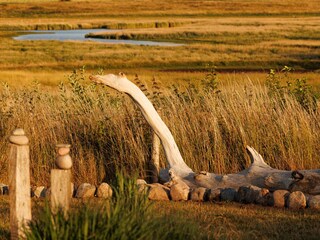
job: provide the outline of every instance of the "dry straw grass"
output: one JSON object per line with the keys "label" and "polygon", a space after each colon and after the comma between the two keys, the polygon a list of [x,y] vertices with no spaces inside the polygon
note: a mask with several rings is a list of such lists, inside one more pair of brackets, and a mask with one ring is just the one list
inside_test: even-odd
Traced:
{"label": "dry straw grass", "polygon": [[[85,182],[97,183],[114,177],[115,168],[123,169],[129,174],[138,172],[141,177],[146,176],[147,161],[150,157],[151,139],[151,130],[137,109],[128,97],[111,92],[107,89],[87,84],[85,76],[79,72],[70,76],[67,84],[61,86],[57,93],[47,92],[36,83],[23,90],[11,90],[9,86],[4,86],[0,97],[1,105],[1,130],[0,151],[1,181],[6,181],[6,164],[8,144],[7,139],[13,129],[17,127],[23,127],[30,139],[32,184],[48,184],[49,172],[53,166],[55,144],[63,142],[72,144],[72,154],[74,161],[74,179],[76,183]],[[173,133],[187,163],[196,171],[203,170],[219,173],[227,173],[239,171],[250,164],[245,151],[246,144],[255,147],[272,167],[283,169],[300,169],[319,168],[319,140],[320,128],[318,111],[307,111],[292,97],[285,94],[283,99],[271,97],[263,84],[253,83],[250,79],[241,83],[226,84],[219,87],[221,92],[206,91],[206,86],[200,88],[190,84],[183,88],[161,89],[161,97],[157,97],[161,115]],[[151,85],[148,91],[153,92]]]}

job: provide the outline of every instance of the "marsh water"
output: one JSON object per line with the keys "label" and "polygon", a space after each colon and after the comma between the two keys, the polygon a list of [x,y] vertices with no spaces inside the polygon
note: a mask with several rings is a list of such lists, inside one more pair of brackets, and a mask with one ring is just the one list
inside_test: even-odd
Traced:
{"label": "marsh water", "polygon": [[119,30],[97,29],[82,29],[80,30],[40,30],[26,31],[22,32],[20,36],[12,37],[16,40],[47,40],[70,41],[90,41],[107,43],[112,44],[124,44],[152,46],[181,46],[182,44],[173,43],[167,42],[143,41],[137,40],[121,40],[111,39],[89,38],[85,38],[85,35],[89,33],[118,31]]}

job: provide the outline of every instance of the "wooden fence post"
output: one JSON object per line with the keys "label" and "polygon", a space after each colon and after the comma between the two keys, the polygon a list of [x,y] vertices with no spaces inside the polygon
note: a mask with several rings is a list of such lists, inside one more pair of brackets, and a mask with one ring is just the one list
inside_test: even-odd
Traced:
{"label": "wooden fence post", "polygon": [[159,138],[153,131],[152,143],[152,147],[151,160],[149,165],[150,171],[151,174],[150,179],[152,183],[158,183],[159,179],[160,163],[160,145],[161,143]]}
{"label": "wooden fence post", "polygon": [[16,129],[9,138],[10,144],[10,150],[8,162],[9,178],[10,212],[10,223],[11,239],[19,239],[24,237],[23,230],[23,226],[29,222],[32,219],[31,210],[30,178],[30,172],[29,165],[30,163],[28,139],[25,135],[24,129]]}
{"label": "wooden fence post", "polygon": [[53,213],[57,213],[60,208],[66,215],[69,209],[71,200],[71,174],[72,160],[69,154],[70,150],[70,144],[56,144],[57,150],[57,157],[55,162],[57,169],[52,169],[51,172],[51,209]]}

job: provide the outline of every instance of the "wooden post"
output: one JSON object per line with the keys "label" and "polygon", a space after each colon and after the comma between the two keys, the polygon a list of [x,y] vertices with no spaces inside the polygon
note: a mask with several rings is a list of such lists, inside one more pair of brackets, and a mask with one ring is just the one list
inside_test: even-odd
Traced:
{"label": "wooden post", "polygon": [[59,144],[55,147],[57,147],[57,157],[55,162],[57,169],[52,169],[51,172],[51,210],[55,214],[60,208],[66,215],[69,209],[71,200],[71,174],[72,160],[69,154],[70,150],[70,145],[66,144]]}
{"label": "wooden post", "polygon": [[150,179],[152,183],[158,183],[159,179],[160,163],[160,140],[158,136],[153,132],[152,147],[151,160],[149,166],[151,174]]}
{"label": "wooden post", "polygon": [[10,150],[8,162],[9,178],[10,212],[10,223],[11,239],[19,239],[24,237],[23,230],[23,226],[29,222],[32,219],[31,210],[30,178],[29,162],[30,162],[28,140],[23,129],[16,129],[9,138],[10,144]]}

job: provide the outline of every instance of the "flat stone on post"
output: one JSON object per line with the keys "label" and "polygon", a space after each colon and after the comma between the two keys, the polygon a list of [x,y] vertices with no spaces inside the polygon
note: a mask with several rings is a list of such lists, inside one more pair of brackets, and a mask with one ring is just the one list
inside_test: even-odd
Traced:
{"label": "flat stone on post", "polygon": [[9,138],[10,143],[22,146],[23,145],[28,145],[29,141],[27,137],[25,136],[17,136],[11,135]]}
{"label": "flat stone on post", "polygon": [[30,182],[30,171],[29,167],[30,161],[29,153],[28,138],[24,134],[23,129],[16,129],[13,133],[9,138],[10,143],[10,149],[8,161],[9,179],[9,185],[10,193],[9,191],[10,205],[10,221],[11,239],[19,239],[24,237],[22,226],[32,220],[31,209]]}
{"label": "flat stone on post", "polygon": [[12,135],[17,136],[25,136],[25,132],[22,128],[19,128],[15,129],[12,133]]}
{"label": "flat stone on post", "polygon": [[65,155],[69,154],[70,150],[70,147],[66,147],[65,146],[58,148],[57,152],[58,150],[58,155],[62,156]]}

